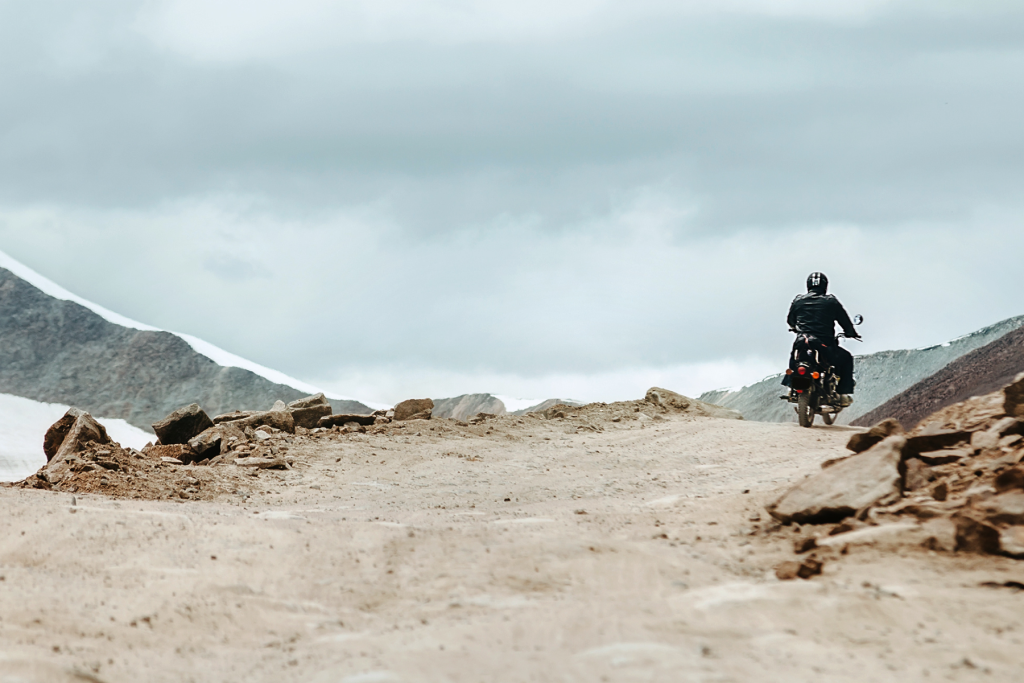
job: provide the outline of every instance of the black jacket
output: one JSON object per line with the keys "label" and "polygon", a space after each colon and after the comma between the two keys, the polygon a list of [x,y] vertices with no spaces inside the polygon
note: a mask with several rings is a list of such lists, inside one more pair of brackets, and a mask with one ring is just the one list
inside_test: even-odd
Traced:
{"label": "black jacket", "polygon": [[788,317],[788,324],[799,333],[811,335],[825,342],[833,343],[835,339],[835,323],[839,323],[845,335],[849,337],[858,337],[857,333],[849,316],[841,303],[833,296],[811,292],[797,296],[792,303]]}

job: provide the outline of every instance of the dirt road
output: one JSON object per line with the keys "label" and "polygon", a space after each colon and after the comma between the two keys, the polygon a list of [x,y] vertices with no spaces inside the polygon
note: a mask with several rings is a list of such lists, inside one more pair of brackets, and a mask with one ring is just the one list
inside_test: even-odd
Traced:
{"label": "dirt road", "polygon": [[1024,580],[1024,564],[1006,559],[862,546],[826,557],[825,574],[809,581],[779,582],[772,568],[792,555],[793,529],[773,530],[762,506],[781,488],[841,453],[851,431],[679,416],[614,422],[595,416],[586,430],[568,421],[504,418],[471,428],[451,428],[448,421],[412,422],[387,434],[332,434],[292,439],[292,471],[261,471],[246,488],[210,501],[132,501],[40,491],[0,489],[0,681],[211,682],[223,681],[341,683],[528,681],[590,682],[771,681],[1020,681],[1024,670],[1024,592],[1000,586]]}

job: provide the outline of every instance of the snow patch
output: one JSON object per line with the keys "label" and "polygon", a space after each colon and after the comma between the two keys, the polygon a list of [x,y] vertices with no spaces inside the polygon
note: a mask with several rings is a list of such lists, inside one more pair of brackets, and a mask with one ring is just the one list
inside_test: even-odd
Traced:
{"label": "snow patch", "polygon": [[[22,397],[0,394],[0,481],[19,481],[38,471],[47,462],[42,447],[44,436],[49,427],[63,416],[70,407],[63,405],[37,402]],[[140,449],[155,440],[154,436],[120,419],[97,418],[107,430],[111,438],[125,447]]]}
{"label": "snow patch", "polygon": [[[142,331],[166,331],[128,318],[76,295],[17,261],[0,250],[0,266],[34,286],[51,297],[76,303],[92,311],[109,322],[125,327]],[[194,336],[167,331],[185,341],[196,352],[225,367],[236,367],[247,370],[272,382],[288,386],[311,395],[323,393],[330,399],[341,400],[357,400],[350,397],[332,394],[280,372],[266,367],[240,357]]]}

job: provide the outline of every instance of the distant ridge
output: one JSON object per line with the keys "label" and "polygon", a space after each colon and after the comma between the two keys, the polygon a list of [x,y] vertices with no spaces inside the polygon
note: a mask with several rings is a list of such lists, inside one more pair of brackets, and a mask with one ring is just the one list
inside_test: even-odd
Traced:
{"label": "distant ridge", "polygon": [[505,415],[507,411],[505,404],[498,398],[490,394],[471,394],[445,399],[434,399],[434,408],[431,415],[435,418],[449,418],[459,420],[465,420],[480,413],[487,413],[495,415]]}
{"label": "distant ridge", "polygon": [[[563,404],[575,407],[582,406],[581,402],[565,399],[549,399],[522,409],[509,412],[506,404],[502,399],[490,394],[468,394],[446,399],[434,399],[433,417],[465,420],[480,413],[487,413],[499,416],[509,414],[521,416],[531,412],[542,411],[554,405]],[[517,401],[521,406],[524,401]]]}
{"label": "distant ridge", "polygon": [[1000,389],[1013,381],[1016,375],[1024,371],[1024,328],[1015,330],[985,346],[970,352],[955,360],[935,374],[919,382],[875,409],[851,423],[858,426],[870,426],[886,418],[896,418],[908,429],[916,425],[930,415],[946,407],[966,400],[974,396],[986,395]]}
{"label": "distant ridge", "polygon": [[[273,381],[246,368],[219,365],[205,353],[198,352],[191,342],[229,360],[238,358],[202,341],[136,324],[128,326],[113,322],[108,318],[121,319],[114,314],[103,315],[69,297],[53,296],[8,269],[0,267],[0,392],[43,402],[74,405],[101,417],[121,419],[150,432],[150,425],[182,405],[197,402],[211,415],[238,409],[269,409],[276,400],[290,401],[315,392],[315,388],[296,381],[296,386]],[[369,413],[372,409],[357,400],[330,399],[336,412]],[[40,276],[34,276],[44,286],[57,287]],[[286,375],[275,373],[280,379],[291,380]],[[12,261],[4,254],[4,264]],[[22,273],[29,269],[19,265]]]}
{"label": "distant ridge", "polygon": [[[961,356],[986,345],[1024,326],[1024,316],[1018,316],[997,323],[947,343],[922,349],[888,351],[857,357],[856,364],[857,386],[854,405],[841,413],[838,423],[847,424],[870,412],[915,384],[939,371]],[[700,396],[699,400],[740,411],[746,419],[767,422],[796,422],[796,416],[792,406],[778,398],[786,392],[781,385],[782,373],[737,391],[720,390],[708,392]],[[779,364],[784,367],[784,357]],[[848,342],[846,348],[852,348]]]}

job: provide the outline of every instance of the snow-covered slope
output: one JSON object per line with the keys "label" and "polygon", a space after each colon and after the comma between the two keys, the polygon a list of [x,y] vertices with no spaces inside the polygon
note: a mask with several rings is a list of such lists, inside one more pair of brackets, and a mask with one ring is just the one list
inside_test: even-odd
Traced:
{"label": "snow-covered slope", "polygon": [[[106,320],[119,326],[144,331],[160,332],[164,330],[132,320],[74,294],[11,257],[0,250],[0,268],[6,269],[53,298],[74,302],[94,312]],[[222,366],[245,369],[274,383],[289,386],[307,394],[319,394],[322,390],[312,385],[238,356],[196,337],[171,331],[167,331],[185,341],[192,349]],[[352,398],[324,392],[330,399],[346,401],[356,401]]]}
{"label": "snow-covered slope", "polygon": [[[39,470],[46,462],[42,446],[46,430],[67,412],[68,406],[33,401],[22,397],[0,394],[0,482],[19,481]],[[119,419],[99,419],[112,439],[125,447],[140,449],[155,438],[151,435]]]}
{"label": "snow-covered slope", "polygon": [[[45,403],[70,404],[88,411],[97,417],[118,418],[143,429],[185,404],[198,403],[211,415],[238,410],[267,410],[278,400],[288,402],[317,392],[318,388],[248,361],[191,336],[164,331],[127,319],[74,295],[7,256],[0,253],[0,392]],[[373,409],[360,402],[329,395],[336,413],[369,413]]]}

